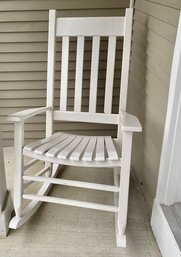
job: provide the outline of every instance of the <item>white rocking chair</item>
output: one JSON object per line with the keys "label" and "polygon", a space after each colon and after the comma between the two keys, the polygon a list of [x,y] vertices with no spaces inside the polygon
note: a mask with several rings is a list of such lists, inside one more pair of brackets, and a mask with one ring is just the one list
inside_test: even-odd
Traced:
{"label": "white rocking chair", "polygon": [[[42,202],[48,202],[60,204],[94,209],[112,212],[115,212],[116,222],[116,226],[117,246],[126,247],[126,241],[125,231],[127,219],[128,198],[129,186],[132,139],[133,132],[140,132],[142,129],[138,119],[133,115],[126,113],[126,108],[129,68],[133,10],[131,8],[126,10],[126,17],[92,17],[70,18],[56,18],[56,10],[50,10],[49,17],[48,58],[47,89],[47,103],[45,107],[26,110],[10,115],[9,120],[15,122],[15,128],[14,201],[15,214],[10,223],[10,228],[16,229],[26,222],[36,211]],[[55,197],[47,196],[52,184],[64,185],[113,192],[117,195],[114,206],[67,199]],[[106,185],[56,178],[60,165],[70,165],[82,167],[92,167],[97,168],[101,167],[114,169],[114,177],[115,185]],[[84,136],[60,132],[53,134],[53,120],[79,122],[87,122],[109,124],[117,124],[117,138],[114,139],[110,136]],[[108,46],[104,104],[104,113],[96,113],[97,87],[98,81],[100,37],[108,37]],[[24,146],[24,123],[28,118],[46,111],[46,138],[29,144]],[[82,87],[84,55],[84,47],[85,37],[92,37],[92,51],[90,81],[89,108],[88,112],[81,112],[82,100]],[[68,76],[69,44],[69,37],[77,37],[77,49],[75,83],[74,111],[67,111]],[[119,114],[113,114],[112,109],[114,72],[117,37],[123,37],[124,41],[123,48],[121,80]],[[61,83],[60,104],[59,110],[54,110],[54,81],[56,37],[62,37]],[[26,175],[25,171],[38,160],[45,162],[45,167],[34,176]],[[43,182],[43,185],[37,194],[29,194],[23,191],[33,182]],[[29,162],[24,164],[24,155],[34,159]],[[23,199],[32,201],[23,209]]]}

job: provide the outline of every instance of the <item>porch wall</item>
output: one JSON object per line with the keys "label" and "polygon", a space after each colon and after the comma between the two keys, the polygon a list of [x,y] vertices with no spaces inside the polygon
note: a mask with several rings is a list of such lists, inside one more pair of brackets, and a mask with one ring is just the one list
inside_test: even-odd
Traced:
{"label": "porch wall", "polygon": [[169,86],[169,80],[171,68],[174,47],[179,16],[179,11],[181,8],[181,0],[136,0],[135,5],[135,10],[133,32],[132,54],[131,61],[130,77],[128,101],[128,110],[139,117],[143,126],[143,133],[135,136],[134,138],[133,151],[133,157],[132,164],[150,207],[152,207],[152,203],[155,196],[159,166],[160,157],[166,112]]}
{"label": "porch wall", "polygon": [[[128,110],[139,117],[143,126],[143,133],[139,134],[134,137],[132,164],[151,208],[155,195],[163,133],[166,111],[167,101],[169,86],[169,80],[172,58],[181,3],[180,0],[136,0],[133,33],[132,55],[131,62],[129,90],[128,99]],[[81,0],[73,1],[59,0],[19,1],[15,0],[11,1],[8,0],[4,1],[0,1],[0,113],[0,120],[10,113],[30,107],[45,106],[46,72],[48,9],[58,9],[62,16],[94,16],[105,15],[116,16],[124,13],[125,8],[129,5],[129,0],[97,0],[87,1]],[[44,136],[44,117],[40,116],[31,120],[26,128],[26,136],[27,142]],[[6,123],[1,123],[0,129],[3,133],[4,145],[13,145],[13,126]],[[74,124],[74,129],[78,131],[85,129],[90,130],[94,133],[101,132],[107,133],[108,130],[113,133],[115,129],[109,125],[106,129],[102,126],[95,127],[88,124],[83,128],[78,124]],[[62,123],[61,125],[64,130],[73,128],[70,123]]]}
{"label": "porch wall", "polygon": [[[15,0],[11,1],[8,0],[4,1],[0,1],[0,87],[0,128],[4,141],[4,145],[8,146],[13,144],[13,126],[6,123],[2,123],[3,117],[13,112],[22,110],[27,108],[31,108],[39,106],[45,106],[46,82],[47,39],[48,17],[48,9],[57,9],[61,16],[113,16],[124,15],[125,8],[129,6],[129,0],[93,0],[89,1],[81,0],[59,0],[19,1]],[[26,143],[35,139],[44,137],[44,130],[45,116],[40,116],[30,120],[25,128]],[[62,123],[61,130],[75,130],[78,132],[82,130],[89,130],[92,134],[99,133],[115,132],[115,128],[111,126],[98,125],[98,126],[87,124],[82,127],[80,123],[69,124],[71,123]],[[57,124],[55,129],[60,128]],[[58,70],[60,63],[57,63]],[[59,83],[57,78],[56,86]],[[86,96],[84,100],[86,106]],[[75,65],[73,63],[69,65]]]}

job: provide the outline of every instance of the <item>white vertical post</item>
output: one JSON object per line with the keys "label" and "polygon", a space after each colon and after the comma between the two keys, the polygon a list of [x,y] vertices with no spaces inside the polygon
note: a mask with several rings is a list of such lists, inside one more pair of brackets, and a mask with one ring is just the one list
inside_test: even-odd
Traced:
{"label": "white vertical post", "polygon": [[24,135],[24,123],[22,122],[16,122],[15,125],[15,130],[14,141],[15,139],[14,146],[14,189],[14,204],[15,212],[17,217],[21,217],[22,205],[22,195],[23,185],[22,181],[23,171],[23,155]]}
{"label": "white vertical post", "polygon": [[130,5],[129,6],[130,8],[134,8],[134,0],[130,0]]}
{"label": "white vertical post", "polygon": [[176,199],[177,194],[177,190],[180,186],[180,171],[181,163],[180,154],[181,135],[180,131],[181,123],[180,119],[181,119],[181,65],[181,15],[180,15],[174,52],[171,73],[169,89],[168,103],[167,108],[167,112],[165,124],[165,129],[163,139],[162,149],[160,162],[159,173],[157,188],[157,193],[156,198],[161,204],[172,205],[176,200],[181,202],[181,199]]}
{"label": "white vertical post", "polygon": [[11,214],[13,209],[13,206],[10,193],[11,192],[7,191],[7,187],[5,173],[4,158],[2,146],[1,133],[0,134],[0,238],[6,237],[9,227],[9,222],[11,218]]}
{"label": "white vertical post", "polygon": [[127,220],[128,199],[129,190],[130,170],[131,157],[132,141],[132,137],[133,133],[131,132],[123,132],[122,152],[122,161],[120,177],[120,187],[119,198],[118,209],[119,207],[118,214],[118,231],[120,235],[122,235],[126,232],[125,231]]}
{"label": "white vertical post", "polygon": [[7,188],[6,181],[5,172],[4,163],[4,159],[2,146],[1,133],[0,134],[0,212],[2,212],[4,204]]}
{"label": "white vertical post", "polygon": [[92,48],[91,67],[90,83],[90,87],[89,104],[89,111],[90,113],[94,113],[96,112],[97,94],[97,86],[98,80],[99,58],[100,40],[100,36],[95,36],[93,37]]}
{"label": "white vertical post", "polygon": [[61,68],[61,78],[60,85],[61,83],[60,92],[60,110],[62,111],[66,111],[67,109],[67,102],[68,84],[68,75],[69,57],[69,47],[70,41],[69,43],[69,38],[68,36],[64,36],[63,38],[62,36],[62,51]]}
{"label": "white vertical post", "polygon": [[55,36],[56,30],[56,11],[54,10],[50,10],[49,13],[49,25],[48,44],[48,56],[47,75],[47,101],[46,105],[49,107],[50,105],[52,108],[51,110],[47,110],[46,115],[46,137],[51,136],[53,132],[53,117],[54,97],[54,79],[55,73],[54,75],[55,63],[55,50],[56,34]]}
{"label": "white vertical post", "polygon": [[124,111],[126,110],[127,96],[128,84],[129,70],[130,58],[131,44],[132,28],[133,10],[134,9],[130,8],[126,10],[126,16],[124,33],[125,33],[124,41],[123,46],[122,68],[121,77],[121,85],[120,98],[120,102],[119,106],[120,110]]}

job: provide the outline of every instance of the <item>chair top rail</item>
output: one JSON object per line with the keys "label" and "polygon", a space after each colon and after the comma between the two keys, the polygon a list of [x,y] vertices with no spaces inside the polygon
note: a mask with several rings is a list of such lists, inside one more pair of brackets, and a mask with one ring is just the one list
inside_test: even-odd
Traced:
{"label": "chair top rail", "polygon": [[125,26],[125,17],[76,17],[74,18],[57,18],[56,23],[56,36],[124,36]]}

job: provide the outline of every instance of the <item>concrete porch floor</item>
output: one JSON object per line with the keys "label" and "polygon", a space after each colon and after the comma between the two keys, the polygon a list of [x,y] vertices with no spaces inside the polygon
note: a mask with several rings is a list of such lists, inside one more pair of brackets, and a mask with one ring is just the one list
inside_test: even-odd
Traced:
{"label": "concrete porch floor", "polygon": [[[112,213],[86,209],[60,205],[50,204],[43,204],[35,215],[23,226],[16,230],[10,230],[7,238],[0,240],[0,257],[57,257],[119,257],[157,257],[161,256],[154,238],[149,224],[150,220],[150,214],[141,191],[133,175],[131,179],[128,218],[128,223],[126,232],[127,238],[127,248],[116,248],[114,214]],[[54,186],[51,195],[65,197],[71,197],[74,199],[111,204],[113,201],[113,193],[108,193],[62,186]],[[68,167],[63,172],[61,177],[73,179],[91,180],[98,183],[104,183],[111,184],[113,179],[111,170],[105,170],[101,169],[97,172],[90,168],[86,170]],[[9,188],[12,188],[12,180],[13,176],[12,172],[13,152],[12,148],[4,148],[7,178]]]}

